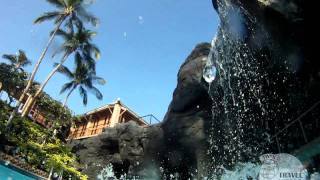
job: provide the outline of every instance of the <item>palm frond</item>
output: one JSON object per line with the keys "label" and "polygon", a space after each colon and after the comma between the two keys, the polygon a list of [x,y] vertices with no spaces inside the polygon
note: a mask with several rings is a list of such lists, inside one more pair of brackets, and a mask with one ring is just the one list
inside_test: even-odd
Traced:
{"label": "palm frond", "polygon": [[42,15],[34,20],[34,24],[41,23],[44,21],[51,20],[55,19],[56,18],[61,15],[62,15],[60,12],[56,11],[52,12],[47,12]]}
{"label": "palm frond", "polygon": [[65,7],[64,1],[62,0],[46,0],[47,2],[59,8],[61,8]]}
{"label": "palm frond", "polygon": [[88,78],[83,79],[81,83],[88,89],[92,88],[93,87],[93,83],[90,78],[91,77],[86,77]]}
{"label": "palm frond", "polygon": [[[74,78],[74,76],[72,72],[68,69],[69,68],[63,65],[61,65],[61,66],[58,70],[58,72],[64,75],[70,79]],[[54,67],[57,67],[59,64],[60,63],[54,63]]]}
{"label": "palm frond", "polygon": [[8,54],[4,54],[2,57],[2,58],[7,60],[11,62],[13,64],[14,64],[18,61],[17,60],[15,55]]}
{"label": "palm frond", "polygon": [[63,47],[57,47],[59,48],[55,49],[52,55],[52,59],[53,58],[58,54],[66,51],[65,50]]}
{"label": "palm frond", "polygon": [[75,66],[76,68],[80,67],[83,63],[83,61],[82,63],[83,59],[79,51],[78,50],[75,54],[75,59],[74,63],[75,61]]}
{"label": "palm frond", "polygon": [[60,95],[61,94],[70,89],[74,87],[75,85],[75,84],[72,80],[71,82],[65,83],[62,87],[60,91]]}
{"label": "palm frond", "polygon": [[66,4],[68,7],[73,6],[77,6],[77,5],[82,3],[83,0],[65,0]]}
{"label": "palm frond", "polygon": [[92,23],[90,24],[94,26],[95,26],[95,27],[99,25],[99,19],[87,11],[86,10],[82,5],[83,4],[79,4],[76,8],[77,13],[81,19],[82,20],[86,22]]}
{"label": "palm frond", "polygon": [[83,98],[83,104],[86,105],[87,105],[87,91],[83,88],[85,87],[80,86],[79,89],[80,96]]}
{"label": "palm frond", "polygon": [[103,99],[103,95],[102,94],[97,88],[93,86],[94,87],[88,88],[89,91],[95,95],[97,99],[102,100]]}
{"label": "palm frond", "polygon": [[95,56],[94,57],[97,59],[100,59],[101,55],[99,48],[94,44],[90,43],[87,43],[84,48],[84,49],[87,54],[91,54]]}
{"label": "palm frond", "polygon": [[96,71],[96,61],[95,59],[91,57],[91,55],[84,51],[83,53],[82,51],[83,55],[83,63],[87,65],[90,70],[94,72]]}
{"label": "palm frond", "polygon": [[92,76],[91,79],[93,83],[97,84],[102,85],[106,84],[106,80],[103,78],[96,76]]}
{"label": "palm frond", "polygon": [[76,13],[72,13],[72,15],[70,16],[65,24],[65,26],[69,28],[73,27],[74,24],[78,29],[82,29],[83,27],[83,21],[82,23],[81,19],[78,18],[78,16],[76,16]]}
{"label": "palm frond", "polygon": [[31,63],[31,62],[26,55],[26,53],[22,50],[20,48],[18,58],[18,63],[22,64],[20,65],[23,66],[30,65]]}
{"label": "palm frond", "polygon": [[57,16],[54,21],[54,24],[57,24],[64,20],[66,17],[66,16],[62,14],[58,16]]}
{"label": "palm frond", "polygon": [[[63,39],[68,40],[72,38],[72,34],[71,33],[67,33],[67,32],[61,29],[58,29],[56,33],[57,36],[61,36]],[[51,35],[55,32],[53,31],[49,34]]]}

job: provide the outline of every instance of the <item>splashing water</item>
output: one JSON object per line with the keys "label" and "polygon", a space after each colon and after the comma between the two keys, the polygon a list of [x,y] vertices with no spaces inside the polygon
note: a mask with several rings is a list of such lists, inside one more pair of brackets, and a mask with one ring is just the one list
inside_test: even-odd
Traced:
{"label": "splashing water", "polygon": [[110,164],[106,166],[100,173],[100,174],[97,175],[97,180],[103,180],[112,179],[116,179],[113,169],[113,168],[112,164]]}
{"label": "splashing water", "polygon": [[[218,1],[219,5],[219,15],[222,22],[220,26],[217,34],[211,43],[211,49],[205,66],[203,70],[203,78],[209,85],[209,94],[212,99],[212,119],[213,123],[209,137],[210,149],[208,154],[212,156],[212,162],[211,167],[214,172],[217,167],[225,165],[226,169],[233,167],[237,164],[251,160],[255,161],[255,157],[264,151],[260,149],[259,143],[263,141],[261,134],[264,130],[264,124],[270,117],[266,96],[263,85],[267,78],[267,73],[258,69],[263,66],[263,61],[256,58],[255,53],[246,42],[246,39],[248,34],[247,29],[254,31],[253,25],[256,23],[255,17],[250,15],[243,7],[229,3],[229,1]],[[226,170],[224,172],[232,172]],[[216,83],[212,84],[213,80]]]}
{"label": "splashing water", "polygon": [[258,179],[259,172],[260,170],[260,166],[256,164],[250,163],[243,163],[245,164],[240,164],[236,166],[236,168],[232,171],[225,169],[224,168],[224,173],[221,177],[221,180],[233,180],[250,179]]}

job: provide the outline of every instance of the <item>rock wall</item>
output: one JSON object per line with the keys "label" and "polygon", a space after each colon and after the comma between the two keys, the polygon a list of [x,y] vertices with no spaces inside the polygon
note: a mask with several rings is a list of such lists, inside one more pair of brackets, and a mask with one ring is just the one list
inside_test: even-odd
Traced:
{"label": "rock wall", "polygon": [[200,174],[204,175],[207,168],[206,163],[206,151],[208,148],[208,130],[210,129],[212,120],[211,115],[211,99],[208,92],[208,84],[202,79],[202,72],[207,60],[208,55],[211,47],[209,43],[203,43],[196,46],[185,62],[181,65],[178,75],[178,83],[176,89],[174,90],[172,102],[171,102],[163,121],[162,127],[164,134],[164,140],[166,151],[161,153],[162,155],[161,161],[162,167],[166,167],[167,172],[163,174],[170,174],[179,173],[182,179],[186,179],[191,178],[192,174]]}
{"label": "rock wall", "polygon": [[132,174],[137,175],[137,172],[140,172],[141,163],[145,161],[146,147],[153,147],[149,145],[151,141],[153,146],[158,146],[157,144],[161,138],[162,132],[161,128],[157,125],[151,127],[145,128],[137,125],[135,122],[131,121],[131,122],[120,124],[113,128],[106,128],[102,134],[98,136],[80,140],[73,140],[69,146],[72,146],[73,151],[79,158],[81,164],[85,165],[82,170],[86,174],[92,179],[95,179],[102,169],[111,163],[118,178],[123,174]]}

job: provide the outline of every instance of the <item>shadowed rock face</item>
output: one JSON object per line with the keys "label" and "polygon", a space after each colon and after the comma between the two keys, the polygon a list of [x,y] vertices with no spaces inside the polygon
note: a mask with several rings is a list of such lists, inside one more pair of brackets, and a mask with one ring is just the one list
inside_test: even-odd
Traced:
{"label": "shadowed rock face", "polygon": [[211,121],[211,99],[208,93],[208,86],[202,77],[202,72],[207,60],[211,45],[207,43],[203,43],[196,46],[196,47],[181,67],[178,74],[178,84],[173,94],[173,98],[171,102],[162,124],[164,135],[164,140],[166,151],[161,153],[162,155],[162,167],[167,167],[167,171],[166,174],[173,174],[176,172],[180,173],[181,178],[190,178],[192,173],[196,174],[194,170],[202,171],[202,168],[205,168],[206,150],[208,147],[207,141],[208,134],[207,134]]}
{"label": "shadowed rock face", "polygon": [[75,153],[79,157],[80,163],[85,165],[82,171],[94,180],[101,170],[108,165],[112,163],[116,176],[119,177],[123,174],[133,174],[137,175],[142,169],[141,168],[142,163],[147,160],[147,147],[155,153],[154,147],[161,147],[158,143],[161,143],[162,131],[158,125],[146,128],[138,126],[135,122],[131,121],[124,124],[119,124],[113,128],[106,128],[104,132],[98,136],[81,140],[73,140],[70,145]]}

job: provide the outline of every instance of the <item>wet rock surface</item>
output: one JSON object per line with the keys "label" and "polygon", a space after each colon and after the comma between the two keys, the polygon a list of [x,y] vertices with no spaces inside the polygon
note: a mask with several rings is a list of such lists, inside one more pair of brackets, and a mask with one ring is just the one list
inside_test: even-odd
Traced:
{"label": "wet rock surface", "polygon": [[[264,153],[292,152],[319,135],[319,126],[315,125],[319,118],[320,109],[317,105],[320,99],[320,81],[319,77],[320,65],[308,44],[312,38],[306,15],[307,2],[298,0],[284,1],[256,0],[252,1],[234,0],[218,0],[212,2],[219,15],[221,22],[213,47],[213,61],[218,73],[216,80],[211,83],[210,92],[213,99],[213,128],[210,132],[211,136],[210,154],[212,155],[212,172],[220,166],[230,168],[239,162],[255,161],[258,156]],[[288,124],[298,120],[304,121],[303,125],[295,124],[284,130]],[[304,134],[308,138],[303,138]],[[275,135],[277,135],[277,144]]]}

